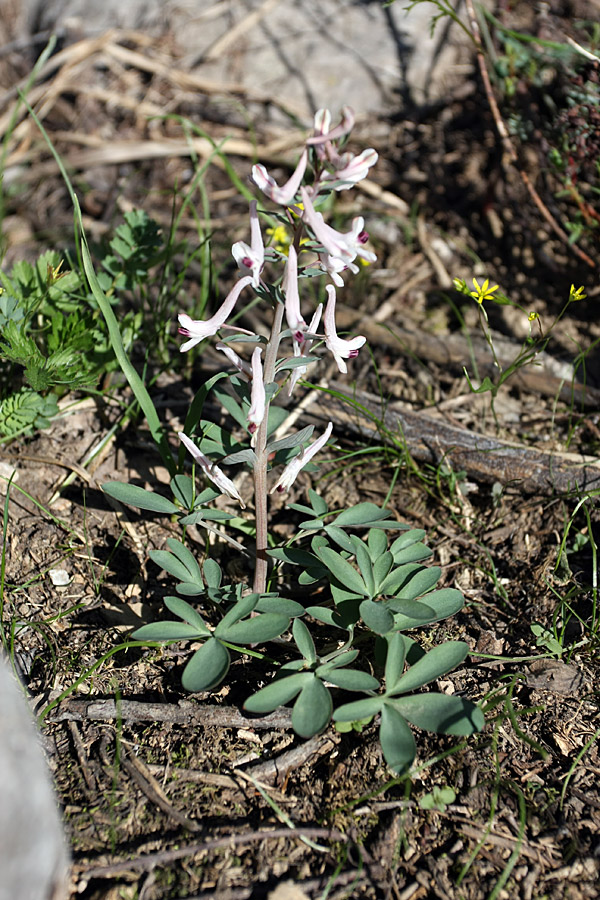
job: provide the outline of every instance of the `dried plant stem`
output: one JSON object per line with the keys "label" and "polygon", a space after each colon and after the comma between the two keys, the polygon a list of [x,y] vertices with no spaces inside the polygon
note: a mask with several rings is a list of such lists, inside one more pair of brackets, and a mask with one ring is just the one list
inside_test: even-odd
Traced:
{"label": "dried plant stem", "polygon": [[569,241],[569,236],[559,224],[543,201],[529,177],[519,164],[518,156],[499,108],[494,94],[486,64],[479,26],[474,6],[473,0],[465,0],[466,8],[468,13],[472,35],[476,46],[478,64],[489,106],[506,154],[517,170],[529,194],[543,217],[558,237],[575,252],[578,257],[587,263],[590,267],[595,268],[596,264],[583,250]]}
{"label": "dried plant stem", "polygon": [[[256,461],[254,467],[255,516],[256,532],[256,554],[253,592],[265,593],[268,567],[267,547],[268,535],[268,504],[267,473],[268,455],[266,451],[268,434],[268,413],[270,404],[268,401],[264,418],[257,431],[255,449]],[[284,308],[281,303],[276,303],[270,338],[266,349],[263,369],[265,386],[275,381],[275,368],[280,340]]]}

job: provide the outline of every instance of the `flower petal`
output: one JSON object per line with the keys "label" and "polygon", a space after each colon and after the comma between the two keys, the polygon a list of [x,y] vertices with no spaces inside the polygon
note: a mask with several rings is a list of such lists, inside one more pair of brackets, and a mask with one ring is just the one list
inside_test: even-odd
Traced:
{"label": "flower petal", "polygon": [[234,483],[223,473],[221,469],[209,460],[199,449],[189,437],[181,431],[178,436],[195,461],[199,464],[205,475],[218,487],[220,491],[233,499],[239,500],[238,501],[244,509],[245,505]]}

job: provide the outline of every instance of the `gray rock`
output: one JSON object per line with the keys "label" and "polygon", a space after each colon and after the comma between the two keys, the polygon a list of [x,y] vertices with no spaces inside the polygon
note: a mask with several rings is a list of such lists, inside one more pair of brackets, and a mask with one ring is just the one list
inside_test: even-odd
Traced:
{"label": "gray rock", "polygon": [[68,866],[62,825],[39,738],[21,686],[14,677],[6,659],[0,653],[0,900],[62,900],[67,896],[66,877]]}
{"label": "gray rock", "polygon": [[459,62],[469,57],[465,37],[460,29],[440,22],[433,37],[429,34],[433,6],[426,2],[407,13],[405,0],[400,0],[385,9],[381,0],[220,0],[105,0],[22,0],[24,29],[30,34],[40,30],[67,28],[72,37],[97,34],[114,27],[141,29],[156,34],[170,32],[186,57],[185,64],[218,83],[240,83],[262,96],[275,97],[295,114],[306,118],[322,105],[337,111],[343,104],[351,105],[358,114],[374,113],[439,99],[461,78]]}

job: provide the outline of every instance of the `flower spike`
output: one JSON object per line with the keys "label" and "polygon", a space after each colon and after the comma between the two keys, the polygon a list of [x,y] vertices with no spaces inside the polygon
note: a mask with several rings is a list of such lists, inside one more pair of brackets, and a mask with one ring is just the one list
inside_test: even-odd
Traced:
{"label": "flower spike", "polygon": [[182,432],[177,435],[186,448],[190,453],[194,459],[200,466],[205,475],[211,480],[222,493],[238,501],[243,508],[245,508],[245,504],[234,483],[223,473],[221,469],[209,460],[199,449],[189,437]]}
{"label": "flower spike", "polygon": [[283,187],[279,187],[277,183],[273,177],[269,175],[267,169],[261,165],[254,165],[252,169],[252,179],[259,189],[264,193],[272,200],[280,205],[287,206],[291,205],[299,188],[306,169],[308,158],[307,150],[305,149],[302,154],[295,170],[293,174]]}
{"label": "flower spike", "polygon": [[225,327],[227,319],[233,310],[242,290],[253,281],[253,276],[245,276],[236,283],[218,311],[209,320],[194,320],[188,315],[183,313],[178,315],[179,325],[179,333],[191,339],[180,346],[180,352],[186,352],[206,338],[215,335],[221,327]]}
{"label": "flower spike", "polygon": [[340,372],[345,374],[347,371],[346,359],[358,357],[359,349],[367,342],[365,336],[358,336],[348,340],[341,339],[337,335],[335,320],[335,309],[336,297],[335,288],[331,285],[327,285],[328,300],[325,311],[324,318],[324,328],[326,339],[326,345],[335,358],[335,361]]}
{"label": "flower spike", "polygon": [[327,442],[332,432],[333,424],[331,421],[322,436],[316,440],[290,461],[284,469],[279,479],[271,490],[271,494],[276,490],[280,492],[288,491],[296,479],[300,471]]}

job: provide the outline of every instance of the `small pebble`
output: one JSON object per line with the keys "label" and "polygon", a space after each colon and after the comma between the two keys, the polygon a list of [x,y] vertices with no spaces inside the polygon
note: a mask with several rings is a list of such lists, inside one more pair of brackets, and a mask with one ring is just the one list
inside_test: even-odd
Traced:
{"label": "small pebble", "polygon": [[49,575],[52,582],[54,586],[65,586],[69,584],[71,580],[71,578],[67,571],[59,568],[60,569],[53,569],[49,570]]}

